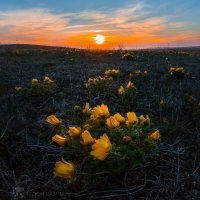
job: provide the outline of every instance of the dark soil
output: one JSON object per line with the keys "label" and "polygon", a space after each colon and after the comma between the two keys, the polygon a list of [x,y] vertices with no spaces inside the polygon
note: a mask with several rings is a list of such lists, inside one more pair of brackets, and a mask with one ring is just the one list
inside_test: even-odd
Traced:
{"label": "dark soil", "polygon": [[[24,46],[0,46],[0,164],[0,199],[114,199],[182,199],[200,199],[200,119],[197,112],[200,99],[200,49],[196,48],[131,51],[133,59],[123,61],[122,56],[127,52],[123,50],[109,51],[98,51],[23,45]],[[45,121],[47,116],[54,114],[65,121],[66,126],[73,124],[72,110],[75,105],[84,106],[87,101],[93,106],[103,103],[108,105],[111,113],[117,112],[124,113],[131,111],[141,114],[148,114],[155,125],[161,132],[161,139],[158,149],[146,158],[139,167],[127,169],[123,177],[107,178],[103,175],[102,179],[92,176],[87,180],[77,177],[77,181],[72,183],[53,176],[54,163],[62,157],[72,157],[73,153],[67,149],[63,150],[51,141],[51,137],[55,134]],[[30,87],[32,78],[43,80],[45,76],[49,76],[58,85],[58,89],[51,95],[41,96],[22,95],[15,91],[15,86]],[[103,75],[105,70],[112,68],[120,69],[122,74],[108,90],[96,93],[92,93],[85,88],[85,84],[88,78]],[[135,77],[131,79],[139,90],[137,97],[131,101],[120,102],[116,94],[117,88],[129,81],[129,73],[138,70],[148,70],[148,78],[139,78]],[[180,66],[185,68],[190,73],[181,79],[170,79],[167,75],[170,64],[176,67]],[[162,98],[168,106],[161,110],[158,105]],[[195,97],[192,102],[188,101],[188,96]]]}

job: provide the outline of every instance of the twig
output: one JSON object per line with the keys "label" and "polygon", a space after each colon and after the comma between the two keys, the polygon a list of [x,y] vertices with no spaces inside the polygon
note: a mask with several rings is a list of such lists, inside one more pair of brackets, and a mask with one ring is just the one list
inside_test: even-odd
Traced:
{"label": "twig", "polygon": [[7,122],[6,126],[2,134],[1,135],[0,140],[3,138],[7,130],[8,126],[10,122],[13,118],[15,116],[12,116]]}

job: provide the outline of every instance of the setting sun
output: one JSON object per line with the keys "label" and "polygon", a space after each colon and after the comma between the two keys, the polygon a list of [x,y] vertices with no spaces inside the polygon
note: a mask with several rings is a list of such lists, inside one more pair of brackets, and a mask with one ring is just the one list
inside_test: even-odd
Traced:
{"label": "setting sun", "polygon": [[105,39],[106,38],[102,35],[99,34],[95,36],[94,39],[96,42],[96,44],[100,44],[99,45],[104,43]]}

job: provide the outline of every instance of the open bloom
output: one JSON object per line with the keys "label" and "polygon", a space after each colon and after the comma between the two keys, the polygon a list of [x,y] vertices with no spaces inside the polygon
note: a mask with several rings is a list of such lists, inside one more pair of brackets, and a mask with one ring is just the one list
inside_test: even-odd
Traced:
{"label": "open bloom", "polygon": [[139,121],[135,113],[136,112],[128,112],[127,115],[127,119],[126,124],[129,126],[133,124],[138,124]]}
{"label": "open bloom", "polygon": [[61,161],[55,163],[54,175],[60,177],[64,178],[68,180],[73,180],[75,176],[75,165],[73,163],[65,161],[63,158]]}
{"label": "open bloom", "polygon": [[161,139],[160,138],[160,131],[158,130],[154,132],[150,135],[150,137],[151,139],[156,141],[157,140]]}
{"label": "open bloom", "polygon": [[126,87],[128,89],[134,88],[133,87],[133,83],[130,81],[129,81]]}
{"label": "open bloom", "polygon": [[81,128],[79,127],[69,127],[69,128],[68,132],[71,137],[76,137],[80,135],[81,133]]}
{"label": "open bloom", "polygon": [[108,108],[108,106],[103,104],[102,103],[100,107],[99,105],[93,108],[92,113],[92,114],[94,118],[98,118],[109,117],[110,115]]}
{"label": "open bloom", "polygon": [[175,70],[174,66],[173,68],[172,66],[169,70],[169,72],[174,72]]}
{"label": "open bloom", "polygon": [[92,151],[90,153],[94,158],[95,159],[101,160],[105,160],[110,153],[112,149],[112,145],[107,135],[108,134],[104,134],[104,135],[99,138],[101,139],[96,140],[94,144],[92,146]]}
{"label": "open bloom", "polygon": [[18,86],[16,86],[15,89],[17,91],[21,91],[22,89],[22,87]]}
{"label": "open bloom", "polygon": [[48,116],[46,121],[52,125],[55,126],[57,126],[63,123],[54,115],[50,115],[49,118]]}
{"label": "open bloom", "polygon": [[143,123],[149,124],[150,123],[150,119],[148,115],[146,115],[146,119],[142,114],[139,118],[140,122],[140,124],[145,124]]}
{"label": "open bloom", "polygon": [[48,77],[49,76],[45,76],[44,82],[49,83],[49,84],[55,82]]}
{"label": "open bloom", "polygon": [[118,89],[118,94],[123,94],[125,91],[124,87],[122,86],[121,85]]}
{"label": "open bloom", "polygon": [[32,81],[32,85],[38,84],[39,83],[38,79],[32,79],[31,83]]}
{"label": "open bloom", "polygon": [[60,145],[60,146],[64,146],[69,140],[69,137],[64,137],[57,134],[56,135],[52,137],[52,141],[53,141]]}
{"label": "open bloom", "polygon": [[106,123],[108,127],[108,128],[112,128],[119,127],[120,126],[120,122],[114,117],[112,115],[109,119],[108,117]]}
{"label": "open bloom", "polygon": [[85,131],[81,134],[81,138],[82,138],[81,144],[85,145],[89,144],[94,143],[95,139],[91,136],[90,132],[86,130],[87,131]]}
{"label": "open bloom", "polygon": [[106,70],[105,73],[105,75],[110,75],[111,71],[112,70]]}
{"label": "open bloom", "polygon": [[123,116],[118,113],[117,112],[114,116],[117,121],[121,123],[125,122],[125,118]]}

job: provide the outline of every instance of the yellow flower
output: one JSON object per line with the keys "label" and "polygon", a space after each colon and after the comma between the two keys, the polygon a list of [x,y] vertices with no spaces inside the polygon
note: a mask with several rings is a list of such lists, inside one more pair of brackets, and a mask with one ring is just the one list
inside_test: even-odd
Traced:
{"label": "yellow flower", "polygon": [[95,85],[99,82],[99,79],[98,78],[94,78],[92,83]]}
{"label": "yellow flower", "polygon": [[120,73],[120,70],[115,70],[115,73],[118,74]]}
{"label": "yellow flower", "polygon": [[94,81],[92,80],[94,79],[90,78],[88,79],[88,83],[90,83]]}
{"label": "yellow flower", "polygon": [[110,70],[106,70],[105,73],[105,75],[109,75],[110,74]]}
{"label": "yellow flower", "polygon": [[16,86],[15,89],[17,91],[21,91],[22,89],[22,87],[18,86]]}
{"label": "yellow flower", "polygon": [[87,83],[85,84],[87,89],[90,87],[90,83]]}
{"label": "yellow flower", "polygon": [[44,82],[49,83],[49,84],[55,82],[48,77],[49,76],[45,76]]}
{"label": "yellow flower", "polygon": [[164,108],[166,106],[166,102],[163,100],[161,100],[159,104],[160,108]]}
{"label": "yellow flower", "polygon": [[170,72],[174,72],[175,70],[174,66],[173,68],[172,66],[169,71]]}
{"label": "yellow flower", "polygon": [[129,77],[133,77],[133,73],[131,73],[130,72]]}
{"label": "yellow flower", "polygon": [[111,80],[109,81],[113,80],[113,77],[109,77],[108,80]]}
{"label": "yellow flower", "polygon": [[32,79],[32,85],[38,84],[39,83],[38,79]]}
{"label": "yellow flower", "polygon": [[99,121],[97,117],[93,115],[91,115],[90,118],[92,122],[93,123],[97,125],[99,124]]}
{"label": "yellow flower", "polygon": [[94,143],[95,139],[91,136],[90,132],[86,130],[87,131],[84,131],[81,135],[82,139],[81,144],[85,145],[89,144]]}
{"label": "yellow flower", "polygon": [[154,132],[150,135],[150,137],[151,139],[156,141],[157,140],[161,139],[160,138],[160,131],[158,130]]}
{"label": "yellow flower", "polygon": [[118,94],[123,94],[125,91],[124,87],[122,86],[121,85],[118,89]]}
{"label": "yellow flower", "polygon": [[55,126],[57,126],[63,123],[54,115],[50,115],[49,118],[48,116],[46,121],[52,125]]}
{"label": "yellow flower", "polygon": [[93,108],[92,113],[92,114],[94,118],[98,118],[109,117],[110,115],[108,108],[108,106],[103,104],[102,103],[100,107],[98,104],[98,106]]}
{"label": "yellow flower", "polygon": [[149,124],[150,123],[150,119],[148,115],[146,115],[146,119],[142,114],[139,118],[140,120],[140,124],[144,124],[145,123]]}
{"label": "yellow flower", "polygon": [[136,112],[128,112],[127,115],[127,119],[126,123],[129,127],[130,125],[136,123],[134,124],[138,124],[139,121],[135,113]]}
{"label": "yellow flower", "polygon": [[184,68],[180,67],[179,67],[174,70],[177,72],[183,72],[184,70]]}
{"label": "yellow flower", "polygon": [[74,107],[74,111],[78,112],[81,111],[82,111],[82,109],[79,105],[75,105]]}
{"label": "yellow flower", "polygon": [[81,128],[79,127],[69,127],[69,128],[68,132],[71,137],[76,137],[80,135],[81,133]]}
{"label": "yellow flower", "polygon": [[100,139],[96,140],[94,144],[92,146],[92,151],[90,153],[94,158],[95,159],[101,160],[105,160],[110,153],[112,149],[112,145],[107,135],[105,134],[102,136],[100,136]]}
{"label": "yellow flower", "polygon": [[64,178],[68,180],[73,180],[75,176],[75,165],[73,163],[65,161],[63,158],[61,161],[55,163],[54,175],[59,177]]}
{"label": "yellow flower", "polygon": [[63,137],[57,134],[56,135],[52,137],[52,141],[53,141],[60,145],[60,146],[64,146],[69,140],[69,137]]}
{"label": "yellow flower", "polygon": [[146,70],[143,72],[143,76],[147,76],[148,72]]}
{"label": "yellow flower", "polygon": [[114,69],[109,69],[105,71],[105,75],[113,75],[121,73],[120,72],[120,70]]}
{"label": "yellow flower", "polygon": [[87,102],[84,109],[83,110],[84,113],[90,112],[91,108],[90,109],[90,104]]}
{"label": "yellow flower", "polygon": [[127,136],[123,136],[122,141],[127,142],[129,142],[133,139],[131,137],[126,135]]}
{"label": "yellow flower", "polygon": [[118,113],[117,112],[114,116],[117,121],[121,123],[125,122],[125,118],[123,116]]}
{"label": "yellow flower", "polygon": [[140,70],[136,70],[135,73],[136,76],[140,76],[141,72]]}
{"label": "yellow flower", "polygon": [[133,87],[133,83],[130,81],[129,81],[126,87],[128,89],[134,88]]}
{"label": "yellow flower", "polygon": [[120,126],[120,122],[118,121],[117,120],[115,117],[111,116],[111,117],[107,119],[106,123],[108,127],[108,128],[112,128],[119,127]]}

